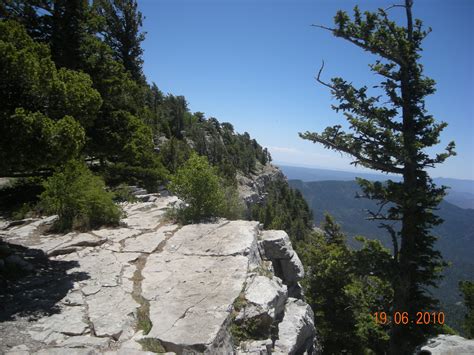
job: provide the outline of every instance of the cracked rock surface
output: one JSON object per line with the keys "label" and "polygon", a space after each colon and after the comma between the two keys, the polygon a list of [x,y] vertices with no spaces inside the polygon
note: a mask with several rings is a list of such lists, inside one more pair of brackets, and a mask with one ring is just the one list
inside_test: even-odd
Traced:
{"label": "cracked rock surface", "polygon": [[[167,207],[179,200],[173,196],[147,195],[146,202],[123,205],[126,216],[119,228],[105,228],[84,233],[71,232],[65,235],[47,234],[47,227],[54,222],[54,217],[26,220],[15,225],[7,224],[0,231],[0,244],[12,251],[29,270],[24,276],[0,289],[0,354],[151,354],[150,344],[160,345],[164,351],[180,354],[196,353],[219,354],[233,354],[238,349],[230,333],[230,326],[233,321],[234,302],[246,291],[248,302],[247,314],[252,317],[266,315],[273,321],[277,315],[294,306],[289,304],[285,285],[276,277],[272,279],[253,272],[272,260],[258,243],[262,236],[258,222],[218,220],[214,222],[182,226],[165,222],[164,217]],[[282,260],[288,261],[288,279],[299,280],[302,274],[286,236],[276,233],[274,237],[283,243],[267,246],[284,253]],[[254,343],[270,351],[273,345],[271,339]],[[304,334],[291,335],[303,342],[309,341],[305,327]],[[301,319],[295,314],[292,319]]]}

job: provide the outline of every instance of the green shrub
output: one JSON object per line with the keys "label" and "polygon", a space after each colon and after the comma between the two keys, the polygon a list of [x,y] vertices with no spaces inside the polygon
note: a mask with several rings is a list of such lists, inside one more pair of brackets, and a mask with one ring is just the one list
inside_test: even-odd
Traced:
{"label": "green shrub", "polygon": [[114,195],[114,201],[117,202],[137,202],[138,200],[136,196],[132,193],[132,190],[127,184],[123,183],[113,188],[112,191]]}
{"label": "green shrub", "polygon": [[168,172],[161,163],[157,160],[154,167],[150,167],[132,166],[122,162],[111,164],[106,167],[104,173],[104,178],[108,185],[117,185],[123,183],[140,186],[144,188],[149,192],[156,192],[159,185],[168,177]]}
{"label": "green shrub", "polygon": [[190,157],[182,167],[177,170],[176,174],[172,177],[169,185],[169,189],[185,202],[186,206],[179,211],[179,218],[184,222],[192,222],[199,221],[205,218],[220,216],[223,210],[225,195],[221,185],[220,179],[217,174],[216,169],[210,166],[206,157],[199,156],[193,152]]}
{"label": "green shrub", "polygon": [[220,216],[224,217],[230,220],[244,219],[245,210],[245,206],[242,200],[240,198],[236,186],[229,185],[224,187],[223,186],[224,196],[225,196],[224,203]]}
{"label": "green shrub", "polygon": [[40,197],[40,204],[46,213],[57,214],[59,218],[55,226],[58,231],[65,231],[73,229],[85,230],[103,225],[117,225],[122,213],[120,209],[113,201],[113,194],[105,190],[105,185],[102,179],[91,172],[83,162],[75,161],[70,161],[60,170],[59,170],[44,183],[45,190]]}

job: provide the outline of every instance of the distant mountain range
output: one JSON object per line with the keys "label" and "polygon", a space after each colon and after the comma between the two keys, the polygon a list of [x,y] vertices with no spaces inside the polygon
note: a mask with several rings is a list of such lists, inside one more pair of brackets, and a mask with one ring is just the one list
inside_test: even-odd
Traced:
{"label": "distant mountain range", "polygon": [[[473,257],[474,245],[474,209],[464,209],[443,200],[438,212],[445,222],[433,230],[435,235],[440,236],[435,248],[440,250],[445,260],[451,262],[452,266],[445,271],[445,277],[441,282],[438,289],[432,291],[442,301],[442,308],[447,315],[447,323],[459,331],[465,309],[460,304],[461,299],[458,289],[458,281],[463,280],[474,280],[474,261]],[[380,240],[386,247],[391,248],[391,242],[387,234],[377,227],[377,223],[366,220],[367,215],[366,210],[375,210],[375,202],[370,200],[355,198],[356,193],[361,190],[355,181],[320,181],[306,182],[299,180],[289,180],[289,185],[301,191],[305,199],[313,210],[315,224],[319,225],[323,220],[325,211],[330,213],[341,226],[349,237],[348,244],[356,248],[360,245],[352,237],[359,235]]]}
{"label": "distant mountain range", "polygon": [[[278,165],[289,180],[301,180],[305,182],[334,180],[335,181],[352,181],[357,177],[361,177],[370,180],[385,180],[390,179],[394,181],[399,181],[401,177],[393,175],[388,175],[377,173],[360,173],[323,169]],[[445,198],[445,200],[461,208],[469,208],[474,209],[474,180],[467,180],[447,178],[433,178],[434,182],[438,185],[444,185],[449,187],[448,194]]]}

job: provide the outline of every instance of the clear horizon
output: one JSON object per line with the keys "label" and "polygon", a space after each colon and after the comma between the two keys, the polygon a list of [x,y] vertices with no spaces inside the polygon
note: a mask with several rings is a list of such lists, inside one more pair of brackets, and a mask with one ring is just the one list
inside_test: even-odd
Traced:
{"label": "clear horizon", "polygon": [[[223,122],[231,122],[239,133],[247,132],[263,146],[268,147],[275,161],[288,161],[297,166],[310,166],[327,169],[378,173],[372,170],[350,166],[350,158],[298,138],[298,133],[306,130],[319,132],[329,125],[345,123],[341,115],[332,111],[330,106],[333,102],[327,89],[315,83],[314,76],[324,58],[326,65],[323,78],[340,76],[358,86],[375,83],[375,77],[367,66],[377,58],[322,30],[314,28],[311,24],[331,25],[333,17],[339,8],[350,13],[356,3],[362,11],[391,6],[394,1],[330,1],[282,0],[270,1],[228,0],[224,1],[210,0],[195,1],[187,0],[139,0],[139,7],[145,17],[143,30],[148,33],[144,44],[144,72],[149,82],[155,82],[165,94],[184,95],[192,112],[200,111]],[[467,0],[444,1],[438,0],[414,0],[414,17],[422,19],[426,27],[431,26],[433,31],[424,42],[422,60],[426,74],[437,82],[437,93],[427,98],[427,109],[439,121],[446,121],[449,125],[442,134],[441,143],[432,152],[440,152],[451,139],[456,141],[458,155],[430,172],[433,177],[441,177],[474,180],[474,111],[472,103],[474,96],[474,30],[474,2]],[[394,8],[389,12],[398,21],[404,19],[400,9]]]}

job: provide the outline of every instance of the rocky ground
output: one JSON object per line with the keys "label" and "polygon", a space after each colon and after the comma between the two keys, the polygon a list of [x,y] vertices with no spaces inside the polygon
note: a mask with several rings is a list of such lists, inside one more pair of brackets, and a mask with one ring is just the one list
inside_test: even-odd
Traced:
{"label": "rocky ground", "polygon": [[257,222],[219,220],[212,223],[182,226],[166,222],[166,209],[178,200],[176,197],[142,196],[143,202],[123,205],[127,215],[120,228],[95,230],[87,233],[51,234],[47,232],[55,217],[30,219],[14,223],[4,223],[0,233],[0,268],[24,275],[17,280],[3,279],[0,294],[0,354],[94,354],[99,353],[122,354],[145,354],[149,352],[173,352],[179,354],[203,353],[216,354],[246,353],[261,354],[273,353],[294,354],[313,351],[315,336],[312,310],[302,299],[298,282],[304,273],[300,260],[292,248],[287,235],[281,231],[262,231]]}

